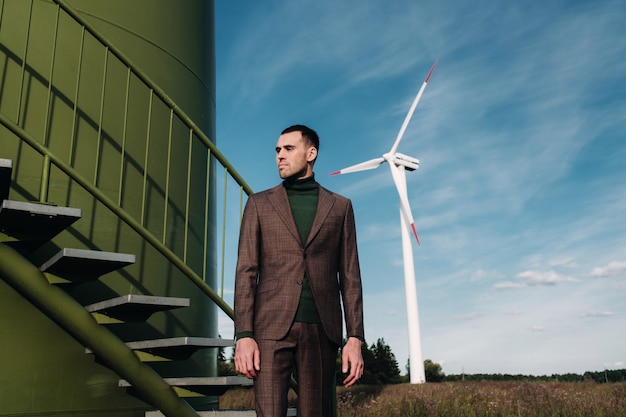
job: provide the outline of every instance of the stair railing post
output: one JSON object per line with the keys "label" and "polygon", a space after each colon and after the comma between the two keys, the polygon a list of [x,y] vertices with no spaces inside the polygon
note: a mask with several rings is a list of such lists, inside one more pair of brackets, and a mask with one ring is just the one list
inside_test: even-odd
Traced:
{"label": "stair railing post", "polygon": [[42,170],[40,187],[39,198],[40,203],[46,203],[48,200],[49,191],[50,173],[50,169],[51,163],[49,155],[44,155],[43,158]]}

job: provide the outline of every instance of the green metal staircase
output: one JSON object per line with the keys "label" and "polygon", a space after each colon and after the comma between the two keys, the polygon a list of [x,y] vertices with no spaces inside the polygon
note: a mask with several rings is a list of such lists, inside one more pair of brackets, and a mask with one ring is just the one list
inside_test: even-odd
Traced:
{"label": "green metal staircase", "polygon": [[[127,374],[139,387],[127,379],[121,379],[118,386],[128,388],[129,393],[158,406],[164,391],[151,381],[139,380],[132,370],[139,365],[132,359],[121,360],[101,349],[103,332],[99,330],[89,330],[110,323],[134,323],[144,321],[153,314],[164,310],[189,307],[189,300],[182,298],[126,294],[81,307],[94,316],[93,325],[84,328],[78,322],[82,317],[75,314],[76,309],[80,304],[69,296],[51,297],[57,301],[50,306],[44,299],[52,289],[41,292],[27,282],[47,279],[48,285],[67,289],[97,280],[102,276],[134,263],[135,255],[89,250],[65,248],[39,266],[37,271],[24,265],[30,263],[27,257],[80,219],[82,210],[36,203],[12,201],[8,199],[12,165],[10,160],[0,159],[0,276],[6,280],[19,292],[50,316],[66,331],[88,347],[84,353],[98,355],[95,351],[101,352],[97,359],[109,364],[122,375]],[[148,340],[125,341],[126,349],[131,350],[142,363],[161,360],[182,361],[187,359],[200,349],[232,346],[233,341],[219,338],[187,337],[177,337]],[[164,378],[163,382],[172,387],[179,397],[193,397],[222,395],[229,387],[250,386],[252,382],[244,377],[231,376],[227,377],[202,377]],[[152,416],[163,415],[195,415],[182,404],[177,405],[166,402],[159,404],[171,412],[167,414],[157,411],[145,414]],[[212,410],[204,412],[199,410],[198,415],[245,416],[254,415],[253,411]],[[111,332],[110,343],[116,344],[115,337]],[[68,313],[53,313],[52,309]],[[40,281],[37,287],[46,286]]]}

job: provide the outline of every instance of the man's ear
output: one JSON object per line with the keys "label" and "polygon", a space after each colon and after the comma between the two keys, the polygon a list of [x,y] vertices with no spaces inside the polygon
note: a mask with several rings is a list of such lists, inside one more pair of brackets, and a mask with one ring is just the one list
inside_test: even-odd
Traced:
{"label": "man's ear", "polygon": [[308,162],[314,162],[317,156],[317,150],[315,147],[311,146],[309,149],[307,159]]}

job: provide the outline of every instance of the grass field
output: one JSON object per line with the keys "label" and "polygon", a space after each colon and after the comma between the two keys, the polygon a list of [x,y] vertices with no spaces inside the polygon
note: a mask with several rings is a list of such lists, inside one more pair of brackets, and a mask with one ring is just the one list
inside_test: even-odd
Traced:
{"label": "grass field", "polygon": [[[481,417],[486,416],[549,417],[626,417],[626,383],[564,382],[486,382],[461,382],[431,383],[416,385],[405,384],[382,386],[358,386],[348,389],[338,389],[338,417]],[[240,390],[227,393],[221,401],[221,408],[253,408],[253,394],[251,390]],[[295,405],[295,397],[290,397],[290,403]]]}

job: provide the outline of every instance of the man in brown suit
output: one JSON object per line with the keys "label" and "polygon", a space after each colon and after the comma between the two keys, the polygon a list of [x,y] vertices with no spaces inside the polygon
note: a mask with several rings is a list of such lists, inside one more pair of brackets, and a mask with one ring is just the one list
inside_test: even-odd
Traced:
{"label": "man in brown suit", "polygon": [[256,411],[259,417],[284,417],[287,410],[287,396],[292,370],[295,370],[299,388],[298,417],[329,417],[335,414],[334,380],[337,351],[342,342],[342,301],[348,340],[342,349],[342,372],[348,374],[343,382],[350,387],[362,376],[364,365],[360,346],[364,339],[361,282],[353,211],[350,200],[325,189],[314,180],[313,167],[319,147],[319,138],[315,131],[303,125],[294,125],[282,131],[276,146],[276,160],[283,183],[271,189],[252,195],[246,204],[241,225],[235,287],[235,364],[237,371],[255,380]]}

